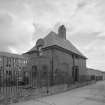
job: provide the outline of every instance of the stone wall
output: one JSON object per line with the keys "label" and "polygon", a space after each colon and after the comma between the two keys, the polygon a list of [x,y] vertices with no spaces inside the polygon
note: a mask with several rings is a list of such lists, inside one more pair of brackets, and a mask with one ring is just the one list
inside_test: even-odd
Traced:
{"label": "stone wall", "polygon": [[72,72],[73,62],[72,56],[68,54],[55,49],[53,51],[53,59],[54,65],[53,63],[54,68],[54,72],[56,69],[60,69],[63,73],[63,71],[68,72],[70,76],[72,76]]}
{"label": "stone wall", "polygon": [[84,78],[83,76],[87,75],[86,70],[86,60],[78,56],[76,58],[74,55],[74,60],[72,54],[69,54],[63,51],[56,49],[52,48],[54,49],[48,49],[43,51],[43,55],[41,56],[37,56],[37,54],[35,53],[30,54],[30,57],[28,65],[27,64],[28,71],[31,71],[33,65],[36,65],[39,72],[40,71],[43,69],[43,65],[46,65],[48,69],[49,72],[52,72],[53,69],[53,75],[54,77],[52,78],[55,78],[56,72],[60,72],[59,71],[63,73],[64,74],[63,72],[67,73],[67,74],[72,80],[72,76],[73,66],[75,66],[75,65],[79,67],[79,76],[83,77]]}

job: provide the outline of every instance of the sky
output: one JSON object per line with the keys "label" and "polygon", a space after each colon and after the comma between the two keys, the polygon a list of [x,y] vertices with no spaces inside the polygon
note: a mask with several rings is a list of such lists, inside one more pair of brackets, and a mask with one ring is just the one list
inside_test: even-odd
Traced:
{"label": "sky", "polygon": [[63,24],[66,26],[67,30],[67,38],[88,58],[87,61],[87,67],[89,67],[100,70],[105,71],[105,0],[0,0],[0,51],[4,51],[21,54],[27,51],[34,46],[36,41],[38,38],[42,38],[47,35],[50,31],[57,31],[59,25]]}

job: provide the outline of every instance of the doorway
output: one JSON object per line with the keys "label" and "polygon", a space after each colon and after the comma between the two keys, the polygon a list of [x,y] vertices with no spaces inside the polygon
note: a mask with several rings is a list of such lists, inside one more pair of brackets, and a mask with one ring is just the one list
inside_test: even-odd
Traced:
{"label": "doorway", "polygon": [[37,70],[37,66],[33,65],[35,66],[32,66],[32,76],[33,78],[37,78],[38,75],[36,74],[38,73]]}
{"label": "doorway", "polygon": [[31,85],[32,87],[36,87],[37,89],[38,85],[38,72],[37,67],[38,66],[34,65],[32,67],[31,76],[31,80],[30,78]]}
{"label": "doorway", "polygon": [[79,67],[77,66],[73,66],[72,73],[73,80],[76,82],[77,81],[79,81]]}

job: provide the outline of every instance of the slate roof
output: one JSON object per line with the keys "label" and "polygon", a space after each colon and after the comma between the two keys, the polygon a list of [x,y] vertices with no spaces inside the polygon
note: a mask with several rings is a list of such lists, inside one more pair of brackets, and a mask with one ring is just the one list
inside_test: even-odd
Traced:
{"label": "slate roof", "polygon": [[[43,38],[44,42],[44,44],[43,48],[52,46],[57,45],[55,46],[61,47],[71,52],[81,56],[84,58],[86,58],[73,44],[69,41],[61,38],[54,32],[50,32],[47,36]],[[36,51],[36,46],[35,46],[30,50],[27,52]]]}
{"label": "slate roof", "polygon": [[87,68],[87,73],[90,75],[102,75],[103,71],[98,70],[90,68]]}
{"label": "slate roof", "polygon": [[0,56],[10,57],[19,58],[24,58],[22,55],[10,53],[8,52],[0,52]]}

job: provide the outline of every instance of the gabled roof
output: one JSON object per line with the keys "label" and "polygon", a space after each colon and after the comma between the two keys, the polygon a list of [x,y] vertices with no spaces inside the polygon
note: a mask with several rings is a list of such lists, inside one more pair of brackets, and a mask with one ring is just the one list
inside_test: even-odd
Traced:
{"label": "gabled roof", "polygon": [[7,52],[0,52],[0,56],[10,57],[19,58],[24,58],[23,55],[15,54]]}
{"label": "gabled roof", "polygon": [[[44,48],[56,45],[56,46],[61,47],[71,52],[81,56],[84,58],[86,58],[73,44],[69,41],[61,38],[54,32],[50,32],[47,36],[43,38],[44,42],[44,44],[43,48]],[[30,52],[38,50],[37,49],[35,45],[30,51],[27,52]]]}

